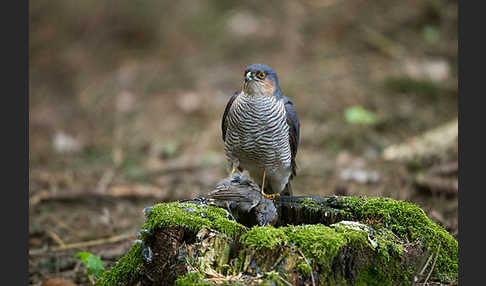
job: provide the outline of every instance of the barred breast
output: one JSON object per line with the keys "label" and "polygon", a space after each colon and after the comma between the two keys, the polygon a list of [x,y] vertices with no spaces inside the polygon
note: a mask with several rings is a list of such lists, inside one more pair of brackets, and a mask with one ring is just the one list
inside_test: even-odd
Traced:
{"label": "barred breast", "polygon": [[242,93],[235,100],[232,105],[227,117],[227,130],[224,149],[228,160],[239,163],[240,167],[254,173],[259,172],[259,170],[254,170],[264,168],[273,173],[278,172],[279,169],[289,169],[291,162],[291,153],[289,141],[289,129],[286,119],[286,113],[283,101],[278,99],[273,96],[252,96]]}

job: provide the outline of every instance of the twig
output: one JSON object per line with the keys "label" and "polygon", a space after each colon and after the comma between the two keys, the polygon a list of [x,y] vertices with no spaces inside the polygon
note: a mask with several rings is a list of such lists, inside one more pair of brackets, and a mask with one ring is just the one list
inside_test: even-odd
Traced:
{"label": "twig", "polygon": [[54,222],[58,227],[64,229],[70,233],[71,235],[76,237],[79,238],[79,236],[77,232],[75,231],[68,225],[56,217],[52,215],[49,215],[48,218]]}
{"label": "twig", "polygon": [[439,243],[436,254],[434,261],[431,267],[431,269],[427,276],[425,282],[424,280],[424,284],[425,286],[427,282],[434,269],[435,265],[436,262],[438,257],[441,245],[441,242],[439,242]]}
{"label": "twig", "polygon": [[49,230],[47,230],[47,234],[60,246],[58,247],[64,247],[66,246],[62,239],[54,232]]}
{"label": "twig", "polygon": [[94,240],[68,244],[50,249],[46,249],[44,248],[40,249],[36,249],[29,251],[29,255],[35,255],[42,254],[46,252],[54,252],[66,250],[79,248],[83,248],[100,245],[113,243],[129,239],[129,238],[133,238],[136,236],[132,233],[126,233],[128,234],[123,234],[106,238]]}
{"label": "twig", "polygon": [[428,174],[418,174],[415,179],[415,183],[420,186],[428,188],[432,191],[441,192],[449,194],[457,195],[458,191],[458,182],[457,178],[445,178],[440,176],[436,176]]}
{"label": "twig", "polygon": [[282,281],[286,284],[292,286],[292,284],[279,275],[280,280]]}
{"label": "twig", "polygon": [[315,280],[314,280],[312,268],[307,259],[301,251],[300,249],[297,249],[299,253],[304,259],[304,260],[306,263],[311,269],[311,277],[312,285],[315,286]]}
{"label": "twig", "polygon": [[29,199],[29,207],[33,207],[42,201],[50,198],[52,193],[46,190],[41,190],[38,194],[32,195]]}
{"label": "twig", "polygon": [[425,270],[428,266],[428,265],[430,262],[433,256],[433,252],[429,257],[421,271],[419,272],[419,276],[422,276]]}

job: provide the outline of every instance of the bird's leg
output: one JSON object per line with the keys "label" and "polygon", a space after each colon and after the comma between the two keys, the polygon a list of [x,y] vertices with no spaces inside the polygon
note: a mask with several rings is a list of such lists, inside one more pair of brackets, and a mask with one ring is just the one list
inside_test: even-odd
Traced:
{"label": "bird's leg", "polygon": [[270,194],[266,194],[264,191],[265,178],[266,174],[266,169],[264,169],[263,172],[263,178],[261,186],[261,194],[266,198],[272,200],[276,199],[274,198],[280,196],[280,194],[278,193]]}
{"label": "bird's leg", "polygon": [[231,163],[232,167],[232,172],[231,170],[230,176],[232,176],[234,174],[239,172],[239,164],[240,164],[238,159],[233,159]]}

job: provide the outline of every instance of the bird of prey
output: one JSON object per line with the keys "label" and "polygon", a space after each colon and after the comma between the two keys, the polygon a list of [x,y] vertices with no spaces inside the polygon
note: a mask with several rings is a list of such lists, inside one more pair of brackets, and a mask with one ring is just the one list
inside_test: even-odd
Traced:
{"label": "bird of prey", "polygon": [[295,160],[299,143],[300,123],[292,101],[284,95],[280,89],[276,72],[270,66],[263,64],[253,64],[246,67],[244,73],[244,81],[242,89],[234,93],[227,104],[222,119],[222,135],[226,157],[232,168],[232,173],[246,170],[254,181],[260,186],[262,194],[266,197],[272,199],[276,196],[283,195],[292,195],[290,181],[296,174],[296,165]]}

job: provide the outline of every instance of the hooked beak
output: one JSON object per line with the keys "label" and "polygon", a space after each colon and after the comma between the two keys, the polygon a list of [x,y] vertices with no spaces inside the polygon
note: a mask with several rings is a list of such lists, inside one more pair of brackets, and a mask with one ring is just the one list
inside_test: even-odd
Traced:
{"label": "hooked beak", "polygon": [[247,72],[245,76],[245,83],[251,80],[252,79],[251,76],[251,72]]}

